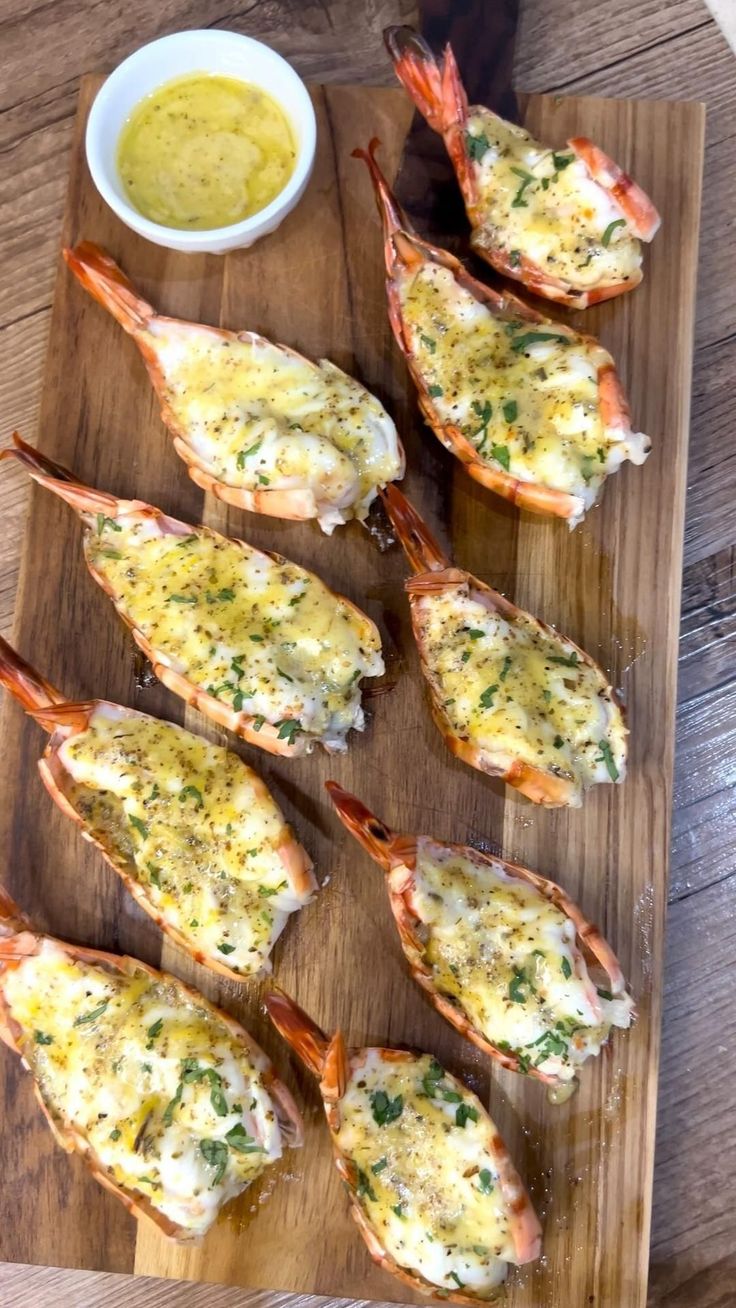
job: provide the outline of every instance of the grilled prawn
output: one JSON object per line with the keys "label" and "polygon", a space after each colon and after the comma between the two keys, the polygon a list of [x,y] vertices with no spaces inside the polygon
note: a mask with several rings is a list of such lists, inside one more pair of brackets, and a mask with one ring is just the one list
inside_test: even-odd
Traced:
{"label": "grilled prawn", "polygon": [[404,474],[404,455],[394,424],[376,397],[326,359],[315,363],[252,332],[234,332],[164,317],[140,296],[108,254],[88,241],[63,254],[74,275],[132,336],[142,354],[162,407],[162,418],[174,437],[174,448],[186,464],[190,477],[201,487],[236,507],[287,519],[317,519],[326,534],[353,517],[363,521],[379,487]]}
{"label": "grilled prawn", "polygon": [[280,1157],[284,1146],[302,1144],[302,1122],[296,1106],[265,1055],[245,1029],[186,984],[135,959],[71,945],[36,932],[4,890],[0,890],[0,1037],[21,1059],[34,1078],[36,1095],[58,1143],[69,1153],[78,1152],[97,1180],[120,1199],[135,1217],[151,1219],[169,1238],[185,1239],[204,1235],[222,1207]]}
{"label": "grilled prawn", "polygon": [[472,230],[471,243],[476,252],[505,276],[521,281],[532,293],[581,309],[635,288],[642,278],[640,241],[651,242],[660,225],[659,214],[646,194],[605,152],[584,136],[568,140],[565,148],[553,149],[538,143],[522,128],[507,122],[483,106],[470,106],[449,44],[439,65],[427,43],[409,27],[389,27],[384,36],[399,79],[430,126],[443,137],[460,186]]}
{"label": "grilled prawn", "polygon": [[490,1298],[507,1275],[508,1265],[534,1261],[540,1254],[540,1227],[530,1201],[495,1126],[477,1096],[428,1055],[383,1048],[347,1049],[339,1031],[329,1041],[303,1011],[281,992],[269,994],[265,1003],[276,1027],[319,1081],[339,1174],[348,1188],[353,1216],[374,1260],[413,1289],[464,1304]]}
{"label": "grilled prawn", "polygon": [[[614,1027],[629,1028],[634,1009],[619,964],[609,945],[558,885],[534,872],[466,846],[392,832],[355,797],[330,780],[326,784],[341,821],[387,874],[387,887],[400,938],[413,975],[440,1013],[467,1038],[510,1070],[526,1073],[556,1087],[573,1082],[584,1061],[600,1052]],[[590,977],[588,962],[604,974],[598,987]]]}
{"label": "grilled prawn", "polygon": [[96,843],[142,908],[196,960],[235,980],[270,969],[269,955],[290,914],[308,904],[316,888],[309,857],[294,836],[263,780],[233,753],[177,726],[108,701],[69,702],[0,638],[0,681],[52,737],[38,765],[42,780],[58,807],[80,825],[83,835]]}
{"label": "grilled prawn", "polygon": [[573,528],[595,502],[606,479],[626,461],[643,464],[650,447],[649,438],[632,430],[627,403],[611,356],[595,339],[543,317],[507,291],[500,294],[472,278],[455,257],[419,238],[407,224],[375,160],[373,141],[368,151],[354,151],[368,165],[383,223],[390,322],[419,393],[420,410],[439,440],[456,456],[475,480],[523,509],[566,519]]}
{"label": "grilled prawn", "polygon": [[18,458],[36,481],[68,502],[83,517],[85,556],[90,573],[111,599],[162,683],[215,721],[271,753],[293,756],[309,753],[317,740],[330,752],[345,750],[348,730],[364,728],[359,679],[383,673],[379,632],[370,619],[348,600],[333,594],[317,576],[276,554],[264,552],[207,528],[185,524],[142,502],[121,499],[84,485],[15,435],[15,446],[0,456]]}
{"label": "grilled prawn", "polygon": [[499,777],[537,803],[552,806],[580,806],[584,791],[594,784],[624,780],[627,730],[615,694],[598,665],[578,646],[470,574],[450,564],[415,509],[395,486],[382,493],[387,510],[415,575],[406,584],[414,634],[430,695],[433,717],[450,750],[470,766]]}

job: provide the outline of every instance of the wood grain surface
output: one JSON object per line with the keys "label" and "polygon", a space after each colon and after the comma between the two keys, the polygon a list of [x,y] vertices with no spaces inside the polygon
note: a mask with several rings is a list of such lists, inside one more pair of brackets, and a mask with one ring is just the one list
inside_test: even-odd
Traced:
{"label": "wood grain surface", "polygon": [[[509,1300],[517,1308],[557,1304],[561,1286],[569,1302],[638,1308],[645,1297],[675,692],[675,673],[702,124],[699,106],[533,98],[526,108],[528,124],[555,140],[584,128],[625,161],[670,216],[648,262],[648,279],[636,294],[585,316],[622,363],[638,423],[654,437],[655,449],[644,470],[627,469],[608,486],[603,505],[576,534],[507,510],[471,483],[418,423],[407,378],[386,326],[378,225],[363,170],[349,158],[351,146],[378,132],[389,174],[396,169],[411,113],[400,92],[333,87],[314,91],[322,144],[316,174],[303,204],[277,236],[227,260],[185,258],[150,248],[119,226],[92,191],[81,158],[79,118],[64,239],[92,236],[110,248],[145,292],[168,313],[262,331],[354,371],[389,404],[408,445],[408,488],[460,562],[541,613],[599,657],[624,689],[633,721],[631,778],[623,789],[601,788],[579,813],[541,813],[450,759],[430,724],[419,681],[401,585],[406,570],[397,548],[384,553],[356,526],[328,542],[313,527],[260,519],[209,501],[187,479],[156,416],[155,404],[135,349],[64,272],[59,276],[40,425],[42,447],[95,484],[149,500],[296,558],[363,605],[382,626],[397,686],[372,706],[372,722],[345,759],[285,761],[246,754],[273,785],[327,883],[316,903],[289,928],[277,952],[276,975],[328,1028],[340,1022],[354,1040],[423,1044],[486,1094],[488,1065],[427,1007],[407,980],[380,878],[345,839],[322,798],[321,781],[334,774],[396,825],[454,839],[480,839],[560,879],[616,944],[639,1001],[640,1023],[587,1075],[582,1093],[561,1109],[547,1105],[541,1088],[508,1075],[494,1075],[490,1106],[546,1219],[545,1260],[520,1278]],[[34,765],[41,743],[38,729],[8,705],[3,736],[10,780],[0,831],[11,887],[38,922],[60,934],[162,961],[229,1006],[265,1042],[306,1106],[308,1146],[232,1209],[199,1250],[181,1250],[134,1226],[74,1161],[59,1154],[31,1105],[29,1087],[10,1058],[3,1059],[7,1183],[0,1198],[0,1253],[3,1258],[381,1299],[405,1297],[399,1285],[372,1266],[349,1221],[329,1156],[316,1094],[265,1026],[257,989],[215,980],[158,937],[92,850],[83,848],[41,792]],[[63,506],[36,491],[32,500],[16,627],[17,645],[72,696],[102,693],[181,721],[181,705],[162,688],[135,689],[131,648],[107,602],[82,570],[77,523]],[[213,734],[189,709],[183,720]]]}

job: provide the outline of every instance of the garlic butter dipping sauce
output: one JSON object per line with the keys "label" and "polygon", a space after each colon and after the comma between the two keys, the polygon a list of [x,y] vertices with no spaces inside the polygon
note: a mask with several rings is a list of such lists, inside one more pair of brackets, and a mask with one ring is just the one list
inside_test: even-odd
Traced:
{"label": "garlic butter dipping sauce", "polygon": [[296,145],[292,127],[282,107],[261,88],[232,77],[197,72],[169,81],[144,98],[133,110],[123,128],[118,142],[117,167],[128,200],[144,217],[165,226],[182,230],[211,230],[235,224],[265,208],[281,192],[293,172],[296,159]]}

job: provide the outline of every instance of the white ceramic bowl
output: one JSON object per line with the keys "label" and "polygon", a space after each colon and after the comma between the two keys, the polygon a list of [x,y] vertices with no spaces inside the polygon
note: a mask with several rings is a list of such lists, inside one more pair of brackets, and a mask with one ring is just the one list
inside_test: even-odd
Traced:
{"label": "white ceramic bowl", "polygon": [[[312,172],[316,141],[316,123],[312,104],[304,83],[282,57],[267,46],[244,35],[218,30],[191,30],[163,37],[139,49],[120,64],[105,82],[92,105],[86,132],[86,155],[93,181],[102,197],[124,223],[149,241],[178,251],[220,253],[249,246],[260,237],[273,232],[301,198]],[[125,121],[142,98],[173,78],[199,71],[235,77],[260,87],[282,105],[293,127],[297,145],[295,169],[283,190],[264,209],[236,224],[211,230],[182,231],[158,224],[144,217],[126,199],[116,164],[117,143]]]}

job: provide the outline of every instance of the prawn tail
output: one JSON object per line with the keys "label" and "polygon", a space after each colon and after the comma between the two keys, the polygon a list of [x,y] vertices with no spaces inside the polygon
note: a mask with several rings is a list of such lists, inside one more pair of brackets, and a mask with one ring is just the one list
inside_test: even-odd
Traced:
{"label": "prawn tail", "polygon": [[434,130],[443,135],[464,124],[468,113],[468,101],[451,47],[447,44],[440,64],[424,39],[410,26],[390,26],[384,32],[384,40],[398,77],[419,111]]}
{"label": "prawn tail", "polygon": [[444,570],[449,567],[449,561],[430,531],[427,525],[413,505],[395,485],[388,485],[380,493],[390,519],[414,573],[419,574]]}
{"label": "prawn tail", "polygon": [[153,307],[138,294],[132,284],[112,258],[101,248],[89,241],[84,241],[73,248],[65,248],[62,255],[70,269],[81,284],[117,321],[126,331],[132,334],[145,330],[155,313]]}

